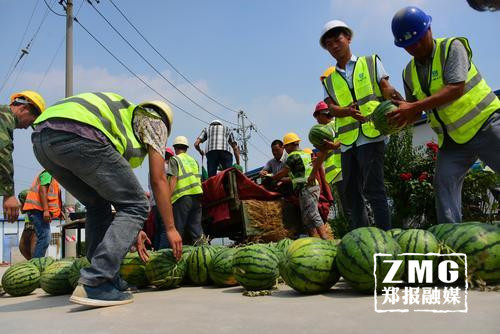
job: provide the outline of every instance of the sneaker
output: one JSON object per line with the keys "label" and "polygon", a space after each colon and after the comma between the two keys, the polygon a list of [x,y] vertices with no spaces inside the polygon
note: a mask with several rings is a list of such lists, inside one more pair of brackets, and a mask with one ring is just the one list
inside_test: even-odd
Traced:
{"label": "sneaker", "polygon": [[113,283],[116,288],[121,291],[133,292],[137,292],[138,290],[139,289],[135,286],[130,285],[119,275],[118,275],[113,279]]}
{"label": "sneaker", "polygon": [[78,284],[69,300],[72,302],[77,304],[95,307],[102,307],[126,304],[133,302],[133,297],[131,293],[121,291],[115,287],[115,285],[110,282],[106,282],[96,287]]}

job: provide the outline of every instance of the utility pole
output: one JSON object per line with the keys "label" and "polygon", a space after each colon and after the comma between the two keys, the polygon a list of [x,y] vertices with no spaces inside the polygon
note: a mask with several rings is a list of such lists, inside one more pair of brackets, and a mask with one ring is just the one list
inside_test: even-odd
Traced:
{"label": "utility pole", "polygon": [[238,128],[234,130],[238,133],[238,141],[241,143],[240,154],[244,161],[244,169],[246,173],[248,170],[248,155],[247,142],[251,136],[251,130],[255,129],[253,124],[245,125],[245,120],[246,116],[243,110],[240,110],[238,114]]}

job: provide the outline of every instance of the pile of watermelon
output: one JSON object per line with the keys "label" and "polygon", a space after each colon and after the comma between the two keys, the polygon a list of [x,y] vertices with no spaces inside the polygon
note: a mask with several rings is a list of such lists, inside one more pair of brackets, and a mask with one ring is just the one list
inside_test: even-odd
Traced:
{"label": "pile of watermelon", "polygon": [[331,126],[329,125],[316,124],[310,129],[308,137],[309,140],[312,145],[318,148],[324,145],[324,140],[332,141],[333,143],[335,134]]}
{"label": "pile of watermelon", "polygon": [[397,109],[397,106],[390,101],[389,100],[385,100],[378,105],[373,112],[371,118],[373,122],[375,127],[381,134],[386,135],[390,135],[400,131],[403,127],[398,127],[393,124],[389,123],[386,114]]}

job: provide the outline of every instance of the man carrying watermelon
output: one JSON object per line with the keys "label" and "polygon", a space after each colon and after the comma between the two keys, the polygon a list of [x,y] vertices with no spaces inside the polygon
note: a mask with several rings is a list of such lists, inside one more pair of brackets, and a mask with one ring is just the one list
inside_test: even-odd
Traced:
{"label": "man carrying watermelon", "polygon": [[[40,164],[86,207],[86,220],[85,233],[87,256],[91,263],[90,267],[81,269],[79,283],[69,300],[75,303],[97,307],[125,304],[133,301],[133,297],[119,275],[120,264],[128,251],[135,244],[142,260],[146,262],[149,257],[144,244],[150,241],[141,229],[148,215],[149,205],[144,191],[132,169],[140,165],[148,155],[150,179],[157,206],[166,228],[166,233],[175,257],[179,260],[182,253],[182,240],[174,225],[171,201],[171,190],[167,182],[164,166],[164,150],[168,136],[172,129],[173,113],[164,101],[146,101],[136,106],[116,93],[97,92],[79,94],[59,101],[47,109],[36,119],[32,139],[34,152]],[[116,215],[112,216],[111,205],[116,209]]]}
{"label": "man carrying watermelon", "polygon": [[376,226],[385,230],[391,228],[390,217],[384,183],[384,161],[385,141],[387,137],[382,135],[374,126],[370,116],[383,99],[402,98],[390,83],[379,57],[375,54],[369,56],[357,57],[351,53],[350,46],[353,35],[353,30],[340,20],[333,20],[325,23],[319,44],[337,60],[336,69],[323,82],[326,94],[325,101],[332,116],[336,118],[338,133],[338,138],[341,144],[341,155],[342,175],[346,193],[346,201],[351,210],[351,229],[368,226],[369,222],[364,200],[365,196],[373,210]]}
{"label": "man carrying watermelon", "polygon": [[284,168],[271,177],[274,181],[278,181],[286,176],[290,177],[294,191],[298,194],[302,220],[305,228],[310,236],[314,236],[317,234],[323,239],[327,239],[328,236],[326,228],[318,210],[318,204],[320,193],[320,188],[318,183],[315,179],[312,184],[307,183],[313,169],[311,158],[311,154],[303,151],[299,148],[300,139],[296,133],[287,133],[283,138],[284,147],[288,155]]}
{"label": "man carrying watermelon", "polygon": [[427,112],[431,127],[437,134],[439,148],[434,181],[438,223],[458,223],[462,222],[461,205],[461,191],[465,175],[474,162],[479,158],[492,168],[496,173],[500,173],[500,102],[483,78],[472,60],[472,52],[467,39],[463,37],[441,38],[433,39],[431,27],[431,17],[417,7],[407,7],[398,11],[394,16],[392,22],[392,29],[395,45],[404,48],[413,58],[403,71],[403,76],[407,101],[394,101],[399,105],[398,109],[388,114],[389,121],[399,125],[410,124],[420,119],[423,111]]}

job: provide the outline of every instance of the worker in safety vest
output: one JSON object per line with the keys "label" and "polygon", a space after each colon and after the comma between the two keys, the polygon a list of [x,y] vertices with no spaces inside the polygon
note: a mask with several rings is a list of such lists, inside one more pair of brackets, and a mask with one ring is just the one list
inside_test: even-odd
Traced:
{"label": "worker in safety vest", "polygon": [[309,235],[312,236],[318,234],[323,240],[328,238],[326,227],[318,211],[318,204],[320,193],[320,187],[316,179],[310,184],[308,184],[308,179],[313,170],[311,157],[311,153],[307,153],[299,148],[300,140],[298,135],[294,133],[287,133],[283,139],[284,146],[288,156],[284,168],[276,174],[272,176],[273,180],[277,181],[289,175],[294,189],[298,195],[301,213],[302,221]]}
{"label": "worker in safety vest", "polygon": [[[132,169],[141,165],[148,155],[149,171],[154,196],[165,226],[167,238],[172,246],[174,256],[179,260],[182,253],[182,240],[175,227],[172,210],[170,188],[167,182],[164,166],[164,150],[173,122],[173,113],[168,105],[161,101],[146,101],[136,106],[118,94],[98,92],[80,94],[66,98],[49,107],[35,122],[35,128],[32,138],[34,153],[41,165],[86,207],[86,243],[87,257],[91,263],[90,267],[82,269],[78,285],[69,300],[83,305],[98,306],[110,306],[133,302],[133,297],[119,274],[120,265],[127,252],[135,245],[142,260],[147,262],[148,256],[144,243],[151,243],[141,229],[148,215],[149,204],[144,191]],[[112,215],[111,204],[117,213]]]}
{"label": "worker in safety vest", "polygon": [[[341,152],[340,145],[335,149],[327,149],[325,145],[318,147],[319,152],[316,163],[319,167],[322,163],[325,173],[325,179],[330,186],[336,200],[337,207],[339,208],[339,212],[347,218],[350,218],[350,211],[348,208],[347,202],[345,198],[345,189],[343,186],[341,163]],[[314,111],[313,116],[319,124],[330,126],[336,140],[338,139],[338,133],[335,120],[329,111],[328,106],[324,101],[320,101],[316,106]]]}
{"label": "worker in safety vest", "polygon": [[44,170],[34,180],[28,193],[22,210],[26,212],[29,218],[30,222],[34,225],[36,234],[37,240],[33,257],[35,258],[44,257],[50,242],[51,235],[50,222],[55,218],[60,218],[62,210],[61,191],[58,182],[51,175],[48,171]]}
{"label": "worker in safety vest", "polygon": [[438,223],[458,223],[462,221],[461,206],[461,191],[465,175],[473,163],[479,158],[492,168],[496,173],[500,173],[500,102],[481,75],[472,59],[472,53],[468,40],[463,37],[441,38],[433,39],[431,24],[431,17],[417,7],[407,7],[398,11],[392,19],[392,28],[395,45],[405,49],[413,58],[403,71],[403,76],[407,102],[395,101],[400,107],[388,115],[390,121],[400,125],[410,124],[421,118],[422,112],[426,111],[431,127],[437,135],[439,148],[434,179]]}
{"label": "worker in safety vest", "polygon": [[[167,171],[172,192],[171,202],[172,201],[174,219],[176,228],[179,232],[185,242],[189,240],[190,244],[197,241],[203,234],[201,223],[202,214],[201,199],[203,191],[202,190],[200,169],[197,161],[186,153],[189,147],[188,139],[183,136],[179,136],[174,139],[173,145],[176,155],[170,159]],[[168,247],[168,240],[160,240],[160,249],[166,244]]]}
{"label": "worker in safety vest", "polygon": [[338,20],[326,22],[320,38],[320,45],[332,55],[337,61],[335,69],[323,82],[325,93],[325,100],[332,115],[337,120],[338,138],[341,144],[341,155],[342,175],[345,186],[347,203],[351,210],[351,229],[369,225],[364,196],[369,202],[374,212],[375,226],[387,230],[391,228],[390,216],[384,182],[384,154],[386,137],[380,134],[369,117],[383,99],[396,98],[402,98],[390,84],[380,58],[375,54],[369,56],[357,57],[351,53],[350,46],[353,35],[353,30],[343,22]]}
{"label": "worker in safety vest", "polygon": [[14,148],[14,143],[13,133],[15,128],[25,129],[32,125],[35,120],[45,109],[45,101],[37,92],[26,90],[12,95],[10,101],[10,105],[0,105],[0,196],[3,196],[3,210],[5,219],[10,222],[15,222],[18,218],[20,205],[15,195],[14,182],[14,168],[12,155]]}

